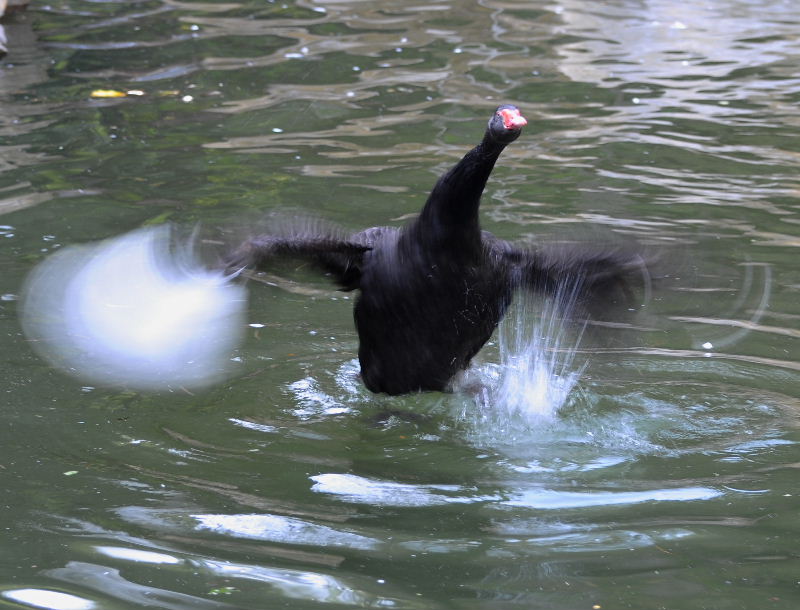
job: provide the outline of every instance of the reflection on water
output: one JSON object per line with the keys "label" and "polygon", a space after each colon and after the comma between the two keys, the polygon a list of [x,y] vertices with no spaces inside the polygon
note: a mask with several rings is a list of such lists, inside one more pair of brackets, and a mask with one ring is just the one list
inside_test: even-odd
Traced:
{"label": "reflection on water", "polygon": [[708,500],[720,496],[722,492],[707,488],[685,488],[681,489],[665,489],[637,492],[601,493],[597,494],[580,492],[555,492],[551,490],[537,490],[525,492],[509,502],[510,506],[522,506],[547,510],[628,504],[647,502]]}
{"label": "reflection on water", "polygon": [[333,494],[348,502],[361,503],[377,506],[431,506],[450,503],[466,503],[498,499],[496,497],[474,497],[458,495],[444,495],[438,492],[460,492],[459,486],[443,485],[415,485],[396,483],[389,481],[374,481],[353,475],[328,473],[310,477],[314,482],[312,490],[321,493]]}
{"label": "reflection on water", "polygon": [[[605,2],[488,0],[415,4],[392,2],[66,2],[34,5],[22,22],[6,25],[12,52],[0,65],[0,245],[5,246],[0,301],[4,400],[0,466],[8,491],[0,545],[0,604],[23,608],[263,608],[267,607],[536,608],[647,607],[655,599],[669,609],[797,607],[798,325],[798,76],[800,8],[793,1],[715,0],[692,6],[663,0]],[[45,255],[156,223],[200,224],[228,239],[276,208],[318,215],[352,228],[400,223],[418,210],[432,181],[480,137],[486,113],[500,101],[516,102],[531,120],[524,135],[502,155],[483,202],[484,227],[502,237],[530,243],[574,233],[636,240],[665,255],[655,295],[626,325],[561,325],[562,311],[510,316],[504,329],[479,357],[463,392],[390,398],[368,394],[359,381],[350,301],[304,269],[286,266],[253,286],[236,380],[191,394],[179,389],[159,395],[82,385],[41,363],[21,336],[17,314],[22,279]],[[95,89],[142,90],[141,96],[92,99]],[[501,396],[475,392],[482,382],[501,383]]]}
{"label": "reflection on water", "polygon": [[95,603],[89,600],[65,593],[54,591],[38,589],[27,588],[23,589],[15,589],[4,591],[1,595],[7,599],[30,607],[39,608],[47,608],[61,610],[89,610],[96,607]]}
{"label": "reflection on water", "polygon": [[206,529],[223,534],[276,542],[322,546],[344,546],[367,549],[376,547],[377,542],[361,536],[339,532],[327,527],[316,525],[296,519],[271,515],[255,514],[257,515],[192,515],[199,522],[198,529]]}

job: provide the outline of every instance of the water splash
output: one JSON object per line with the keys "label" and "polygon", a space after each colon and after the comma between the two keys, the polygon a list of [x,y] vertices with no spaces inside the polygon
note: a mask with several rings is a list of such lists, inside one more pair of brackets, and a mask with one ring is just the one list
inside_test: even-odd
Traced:
{"label": "water splash", "polygon": [[574,303],[574,294],[563,295],[559,294],[555,301],[547,301],[538,318],[528,297],[518,304],[509,324],[505,325],[500,334],[500,349],[502,374],[495,401],[510,415],[519,415],[526,419],[552,419],[566,402],[584,370],[585,365],[575,366],[574,359],[583,330],[583,324],[576,329],[574,324],[565,320],[564,316],[571,313]]}
{"label": "water splash", "polygon": [[535,300],[531,295],[522,294],[513,303],[498,332],[499,364],[484,364],[474,368],[459,382],[459,389],[466,390],[473,389],[474,399],[473,404],[462,403],[460,418],[468,423],[478,434],[513,440],[519,432],[526,433],[554,422],[558,413],[573,397],[585,365],[576,363],[575,356],[586,324],[571,319],[576,310],[578,286],[573,284],[561,289],[555,297],[544,301]]}

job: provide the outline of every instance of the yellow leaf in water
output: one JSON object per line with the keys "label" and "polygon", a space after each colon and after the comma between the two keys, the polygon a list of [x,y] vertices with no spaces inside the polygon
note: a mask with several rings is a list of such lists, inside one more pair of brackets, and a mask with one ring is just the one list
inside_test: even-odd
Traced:
{"label": "yellow leaf in water", "polygon": [[91,92],[90,96],[93,98],[114,98],[125,97],[127,93],[120,91],[108,89],[99,89]]}

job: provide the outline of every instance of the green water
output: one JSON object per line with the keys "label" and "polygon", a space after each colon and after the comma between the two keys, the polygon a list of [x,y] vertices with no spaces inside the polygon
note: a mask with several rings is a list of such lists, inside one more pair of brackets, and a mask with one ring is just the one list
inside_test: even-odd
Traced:
{"label": "green water", "polygon": [[[133,2],[65,0],[33,3],[26,15],[5,24],[11,53],[0,63],[0,352],[3,356],[0,449],[0,608],[477,608],[792,609],[800,604],[797,467],[800,462],[800,301],[798,216],[800,8],[793,2],[718,0],[692,5],[655,1],[459,2]],[[27,272],[56,249],[168,221],[245,232],[270,210],[319,215],[351,228],[399,223],[419,209],[434,179],[478,140],[491,110],[500,102],[516,102],[531,122],[521,138],[504,153],[483,201],[483,226],[504,238],[527,242],[567,238],[636,240],[661,256],[670,274],[630,326],[587,332],[571,366],[584,372],[557,417],[521,421],[491,401],[435,393],[394,398],[370,395],[358,382],[351,299],[306,269],[281,268],[273,286],[250,282],[249,324],[247,342],[236,355],[234,378],[205,392],[148,394],[93,386],[53,370],[35,355],[19,327],[16,300]],[[475,369],[489,376],[502,358],[496,339],[480,356]],[[142,92],[108,100],[90,96],[101,89]]]}

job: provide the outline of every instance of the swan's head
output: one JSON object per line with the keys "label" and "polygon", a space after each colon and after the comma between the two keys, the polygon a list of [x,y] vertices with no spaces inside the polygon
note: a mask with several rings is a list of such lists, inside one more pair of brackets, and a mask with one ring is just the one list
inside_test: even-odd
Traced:
{"label": "swan's head", "polygon": [[497,108],[489,121],[488,127],[488,131],[494,139],[505,143],[509,143],[514,140],[520,135],[522,127],[526,125],[527,121],[522,115],[519,109],[515,106],[508,104],[504,104]]}

